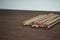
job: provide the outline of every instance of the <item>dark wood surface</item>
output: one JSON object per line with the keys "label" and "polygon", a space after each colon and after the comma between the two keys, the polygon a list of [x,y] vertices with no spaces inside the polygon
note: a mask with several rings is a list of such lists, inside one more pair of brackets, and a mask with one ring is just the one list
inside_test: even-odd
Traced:
{"label": "dark wood surface", "polygon": [[[33,28],[30,26],[23,26],[22,22],[33,17],[41,14],[49,13],[51,12],[43,11],[28,11],[14,10],[0,10],[0,40],[60,40],[60,23],[59,23],[55,25],[51,28],[50,29],[42,28]],[[58,13],[59,15],[60,12],[55,12],[53,13]]]}

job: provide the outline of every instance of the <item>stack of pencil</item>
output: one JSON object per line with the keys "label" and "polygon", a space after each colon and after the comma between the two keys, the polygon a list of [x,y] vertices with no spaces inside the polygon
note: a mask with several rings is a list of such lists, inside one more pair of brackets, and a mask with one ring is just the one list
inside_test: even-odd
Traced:
{"label": "stack of pencil", "polygon": [[23,22],[25,26],[26,25],[31,25],[33,27],[45,27],[50,28],[54,25],[60,22],[60,15],[58,14],[51,13],[47,14],[42,14],[30,19]]}

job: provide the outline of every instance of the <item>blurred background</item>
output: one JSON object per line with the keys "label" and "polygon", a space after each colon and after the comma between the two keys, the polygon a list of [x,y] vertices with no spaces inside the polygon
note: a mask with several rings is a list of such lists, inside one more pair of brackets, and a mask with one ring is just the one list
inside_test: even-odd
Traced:
{"label": "blurred background", "polygon": [[60,0],[0,0],[0,9],[9,9],[22,10],[30,10],[43,11],[60,11]]}

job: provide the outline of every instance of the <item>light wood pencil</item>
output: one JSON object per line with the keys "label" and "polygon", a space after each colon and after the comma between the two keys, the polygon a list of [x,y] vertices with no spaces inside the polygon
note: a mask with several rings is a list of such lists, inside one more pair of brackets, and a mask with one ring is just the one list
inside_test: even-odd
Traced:
{"label": "light wood pencil", "polygon": [[44,27],[44,25],[50,22],[59,16],[60,15],[55,15],[50,18],[47,19],[50,19],[40,25],[40,27]]}
{"label": "light wood pencil", "polygon": [[44,27],[45,25],[45,27],[50,28],[51,26],[50,25],[55,22],[59,20],[60,20],[60,16],[58,17],[53,20],[52,20],[42,26]]}
{"label": "light wood pencil", "polygon": [[35,20],[36,20],[43,17],[43,16],[47,16],[45,15],[40,15],[36,17],[35,17],[23,22],[25,24],[23,25],[28,25]]}
{"label": "light wood pencil", "polygon": [[47,15],[49,16],[45,16],[47,17],[43,20],[37,22],[37,24],[41,24],[47,21],[52,17],[56,15]]}
{"label": "light wood pencil", "polygon": [[47,28],[50,28],[54,25],[60,22],[60,20],[58,20],[48,26]]}
{"label": "light wood pencil", "polygon": [[52,16],[55,14],[51,13],[47,15],[33,22],[33,23],[37,23],[42,21],[46,19],[47,17]]}
{"label": "light wood pencil", "polygon": [[[39,25],[36,24],[41,21],[42,19],[46,19],[47,18],[47,16],[54,16],[54,14],[50,14],[44,17],[45,17],[40,19],[40,21],[37,20],[35,21],[36,23],[33,24],[32,27],[39,27]],[[37,23],[36,21],[38,21]]]}

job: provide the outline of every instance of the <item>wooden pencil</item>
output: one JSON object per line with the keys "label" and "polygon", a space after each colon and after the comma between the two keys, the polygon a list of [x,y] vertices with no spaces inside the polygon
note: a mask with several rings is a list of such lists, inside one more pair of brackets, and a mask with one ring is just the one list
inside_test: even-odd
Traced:
{"label": "wooden pencil", "polygon": [[45,27],[47,26],[43,26],[46,24],[58,17],[60,15],[55,15],[50,18],[47,19],[50,19],[40,25],[40,27]]}
{"label": "wooden pencil", "polygon": [[60,16],[56,18],[53,20],[49,21],[49,22],[44,24],[43,26],[47,27],[48,28],[52,27],[49,25],[53,25],[54,23],[55,22],[59,20],[60,18]]}
{"label": "wooden pencil", "polygon": [[[41,21],[46,19],[47,17],[48,16],[54,16],[54,14],[48,14],[50,15],[47,15],[39,20],[40,21],[37,20],[35,21],[36,23],[33,24],[32,27],[39,27],[39,25],[37,25],[39,21],[40,23]],[[38,22],[36,22],[36,21],[37,21]]]}
{"label": "wooden pencil", "polygon": [[52,17],[56,15],[47,15],[45,18],[45,19],[38,21],[37,24],[41,24],[47,21]]}
{"label": "wooden pencil", "polygon": [[35,17],[23,22],[25,24],[23,25],[28,25],[34,21],[38,19],[44,17],[42,16],[47,16],[45,15],[40,15],[36,17]]}
{"label": "wooden pencil", "polygon": [[47,15],[33,22],[33,23],[37,23],[42,21],[46,19],[47,17],[52,16],[55,14],[51,13]]}
{"label": "wooden pencil", "polygon": [[50,28],[54,25],[60,22],[60,20],[58,20],[48,26],[47,28]]}

